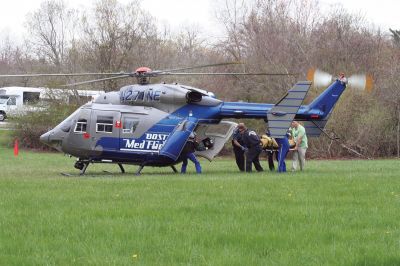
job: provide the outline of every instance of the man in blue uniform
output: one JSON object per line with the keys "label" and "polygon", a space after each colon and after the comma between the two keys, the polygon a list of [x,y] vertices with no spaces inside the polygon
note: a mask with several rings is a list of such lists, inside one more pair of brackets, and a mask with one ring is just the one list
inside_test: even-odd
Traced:
{"label": "man in blue uniform", "polygon": [[275,139],[277,142],[279,146],[278,151],[278,172],[286,172],[286,166],[285,159],[290,148],[288,139],[287,135],[283,138],[277,138]]}
{"label": "man in blue uniform", "polygon": [[246,172],[252,172],[252,165],[253,163],[255,167],[258,172],[264,171],[260,164],[259,159],[259,154],[261,153],[262,149],[259,136],[257,135],[255,131],[249,130],[246,128],[244,124],[240,124],[239,126],[238,124],[238,129],[242,137],[243,143],[246,149],[245,150],[245,168]]}
{"label": "man in blue uniform", "polygon": [[195,164],[196,172],[200,175],[202,171],[200,163],[197,159],[194,153],[198,148],[199,144],[196,140],[196,136],[194,132],[192,132],[189,137],[183,149],[181,154],[183,161],[181,169],[182,174],[186,173],[187,163],[188,165],[188,159],[189,159]]}
{"label": "man in blue uniform", "polygon": [[240,171],[245,171],[245,162],[244,153],[245,149],[243,145],[245,145],[243,143],[242,136],[239,131],[239,126],[244,126],[244,124],[243,123],[239,123],[237,127],[234,130],[232,137],[232,144],[235,157],[236,163]]}

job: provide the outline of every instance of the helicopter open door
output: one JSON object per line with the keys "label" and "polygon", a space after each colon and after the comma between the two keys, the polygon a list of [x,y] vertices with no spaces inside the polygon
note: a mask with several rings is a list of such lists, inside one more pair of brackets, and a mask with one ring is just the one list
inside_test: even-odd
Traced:
{"label": "helicopter open door", "polygon": [[197,139],[200,143],[204,140],[210,139],[213,144],[211,148],[201,151],[196,151],[195,154],[199,156],[203,157],[211,161],[222,149],[231,136],[235,127],[238,124],[230,121],[222,121],[218,124],[199,124],[195,131],[197,135]]}
{"label": "helicopter open door", "polygon": [[171,134],[167,139],[160,151],[160,155],[164,155],[176,161],[178,158],[189,136],[194,130],[197,124],[197,118],[192,117],[188,117],[179,123]]}

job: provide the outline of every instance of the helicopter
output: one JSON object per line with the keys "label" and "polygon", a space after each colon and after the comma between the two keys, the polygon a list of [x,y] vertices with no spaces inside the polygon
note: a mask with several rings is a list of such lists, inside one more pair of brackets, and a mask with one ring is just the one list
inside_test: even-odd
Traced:
{"label": "helicopter", "polygon": [[[162,167],[169,166],[177,173],[175,165],[182,161],[180,154],[189,136],[194,132],[204,147],[203,151],[196,151],[196,155],[203,157],[211,161],[221,150],[232,134],[237,124],[224,119],[235,119],[248,118],[263,119],[268,125],[271,136],[275,138],[283,138],[294,119],[303,122],[309,136],[318,137],[324,129],[336,103],[352,78],[347,79],[343,74],[335,79],[322,71],[316,70],[308,74],[308,81],[298,81],[276,104],[239,102],[225,102],[216,98],[214,93],[190,86],[177,84],[151,84],[149,78],[166,75],[292,75],[275,73],[189,73],[180,71],[204,66],[152,71],[149,67],[140,67],[133,72],[103,73],[110,77],[70,84],[65,86],[75,86],[94,82],[132,77],[137,77],[137,84],[124,86],[118,91],[107,92],[98,96],[95,100],[83,105],[58,125],[40,137],[41,142],[59,151],[77,158],[74,167],[80,170],[80,175],[84,175],[90,163],[116,163],[120,168],[121,172],[126,173],[123,164],[140,165],[135,174],[139,175],[145,166]],[[312,83],[326,85],[327,81],[332,83],[308,105],[302,105]],[[366,87],[367,80],[359,82],[360,77],[356,77],[358,87]],[[205,67],[232,64],[223,63],[207,65]],[[95,73],[85,73],[80,75],[91,75]]]}

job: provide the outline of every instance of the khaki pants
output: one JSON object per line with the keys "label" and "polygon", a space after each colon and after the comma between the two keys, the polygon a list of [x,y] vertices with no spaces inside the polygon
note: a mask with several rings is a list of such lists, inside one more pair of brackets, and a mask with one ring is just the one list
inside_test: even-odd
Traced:
{"label": "khaki pants", "polygon": [[293,156],[292,169],[290,170],[294,171],[297,170],[297,166],[299,163],[300,167],[300,170],[303,170],[305,166],[305,160],[306,148],[300,148],[300,147],[295,151],[293,151]]}

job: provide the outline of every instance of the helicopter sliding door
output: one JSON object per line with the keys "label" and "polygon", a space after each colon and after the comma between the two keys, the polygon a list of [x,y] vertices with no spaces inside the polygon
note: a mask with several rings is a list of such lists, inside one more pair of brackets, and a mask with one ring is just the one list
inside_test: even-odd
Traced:
{"label": "helicopter sliding door", "polygon": [[197,124],[197,119],[193,117],[188,117],[180,123],[179,123],[171,134],[167,139],[160,151],[160,154],[168,157],[174,160],[177,160],[189,136],[195,128]]}
{"label": "helicopter sliding door", "polygon": [[116,111],[97,110],[93,110],[91,117],[91,126],[90,124],[91,135],[92,149],[96,152],[101,152],[107,150],[115,150],[119,149],[118,139],[119,137],[119,126],[120,112]]}
{"label": "helicopter sliding door", "polygon": [[206,150],[200,151],[196,151],[195,154],[199,156],[203,157],[211,161],[222,149],[227,140],[228,141],[232,134],[234,129],[238,124],[230,121],[222,121],[218,124],[199,124],[196,130],[197,139],[200,143],[204,140],[210,139],[213,144],[212,148]]}

